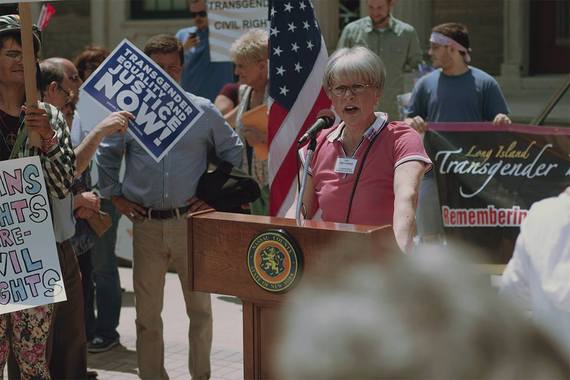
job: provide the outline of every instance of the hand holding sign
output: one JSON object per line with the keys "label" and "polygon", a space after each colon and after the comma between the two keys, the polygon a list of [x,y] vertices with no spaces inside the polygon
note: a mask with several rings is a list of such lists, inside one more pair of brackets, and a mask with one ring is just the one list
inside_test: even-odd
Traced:
{"label": "hand holding sign", "polygon": [[121,111],[117,112],[114,112],[109,115],[95,127],[103,136],[107,136],[117,132],[123,134],[127,131],[128,124],[129,120],[134,120],[135,118],[133,114],[127,111]]}
{"label": "hand holding sign", "polygon": [[416,116],[412,118],[407,118],[403,121],[407,124],[412,128],[416,130],[419,133],[424,133],[427,129],[427,123],[420,116]]}

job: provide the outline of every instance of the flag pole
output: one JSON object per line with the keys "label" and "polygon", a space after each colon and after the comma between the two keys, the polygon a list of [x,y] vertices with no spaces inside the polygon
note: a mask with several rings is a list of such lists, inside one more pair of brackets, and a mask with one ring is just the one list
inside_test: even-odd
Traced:
{"label": "flag pole", "polygon": [[[38,102],[36,76],[36,60],[34,50],[32,31],[32,26],[30,4],[28,3],[19,3],[19,11],[21,26],[21,34],[25,85],[26,103],[26,107],[38,107]],[[39,134],[35,132],[29,132],[29,146],[39,147],[41,146],[41,142]]]}

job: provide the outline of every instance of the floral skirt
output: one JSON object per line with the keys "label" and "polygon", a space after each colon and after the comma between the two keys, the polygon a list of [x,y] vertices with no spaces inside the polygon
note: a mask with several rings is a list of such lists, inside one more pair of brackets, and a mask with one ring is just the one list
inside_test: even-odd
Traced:
{"label": "floral skirt", "polygon": [[19,366],[22,379],[46,380],[50,379],[49,371],[46,356],[46,350],[48,338],[53,312],[53,305],[45,305],[23,310],[7,314],[0,315],[0,378],[2,378],[3,370],[9,355],[11,340],[15,357]]}

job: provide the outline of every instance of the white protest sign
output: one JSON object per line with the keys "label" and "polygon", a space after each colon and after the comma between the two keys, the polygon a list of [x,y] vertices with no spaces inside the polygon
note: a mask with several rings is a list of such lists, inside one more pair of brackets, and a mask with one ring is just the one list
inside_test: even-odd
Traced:
{"label": "white protest sign", "polygon": [[39,157],[35,156],[26,158],[0,162],[0,306],[0,315],[41,305],[65,301],[66,296],[57,253],[44,177]]}
{"label": "white protest sign", "polygon": [[[124,39],[81,87],[81,97],[89,97],[87,104],[97,104],[97,111],[92,110],[89,114],[98,113],[101,121],[109,112],[124,110],[134,114],[135,120],[130,121],[128,130],[135,140],[158,162],[160,161],[199,118],[203,112],[201,108],[193,104],[184,90],[159,66],[129,41]],[[83,120],[82,108],[78,110]]]}
{"label": "white protest sign", "polygon": [[268,29],[268,0],[208,0],[209,43],[210,49],[210,58],[212,62],[221,62],[232,61],[229,50],[232,43],[248,30],[253,28]]}

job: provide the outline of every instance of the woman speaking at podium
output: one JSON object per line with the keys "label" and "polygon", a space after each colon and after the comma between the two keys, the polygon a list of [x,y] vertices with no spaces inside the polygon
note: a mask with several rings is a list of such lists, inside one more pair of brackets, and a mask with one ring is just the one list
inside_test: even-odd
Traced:
{"label": "woman speaking at podium", "polygon": [[335,222],[374,225],[392,225],[398,245],[402,251],[410,251],[415,230],[415,215],[419,185],[422,176],[431,166],[431,162],[424,149],[420,134],[402,122],[389,122],[389,114],[373,111],[381,98],[385,79],[385,69],[381,59],[374,53],[365,47],[341,48],[330,57],[325,70],[323,85],[341,122],[329,132],[321,133],[317,140],[317,146],[312,160],[309,164],[309,175],[303,196],[304,216],[309,219],[322,212],[322,220]]}

